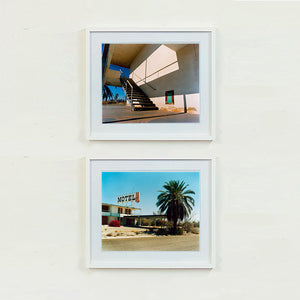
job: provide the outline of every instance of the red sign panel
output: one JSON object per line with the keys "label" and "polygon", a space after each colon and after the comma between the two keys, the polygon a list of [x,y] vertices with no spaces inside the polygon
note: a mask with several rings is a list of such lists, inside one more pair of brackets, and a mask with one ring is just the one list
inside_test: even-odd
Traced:
{"label": "red sign panel", "polygon": [[135,200],[138,204],[140,201],[140,194],[138,191],[136,194],[136,200]]}

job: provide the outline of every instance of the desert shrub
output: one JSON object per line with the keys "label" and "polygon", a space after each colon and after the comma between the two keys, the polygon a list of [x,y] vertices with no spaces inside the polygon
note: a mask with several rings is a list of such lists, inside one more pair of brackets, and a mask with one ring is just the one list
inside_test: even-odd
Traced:
{"label": "desert shrub", "polygon": [[102,101],[103,106],[104,105],[110,104],[114,104],[118,103],[114,100],[109,100],[105,101]]}
{"label": "desert shrub", "polygon": [[195,234],[199,234],[199,230],[193,229],[192,229],[191,233]]}
{"label": "desert shrub", "polygon": [[151,221],[147,219],[141,219],[141,225],[144,226],[150,226],[151,225]]}
{"label": "desert shrub", "polygon": [[169,232],[165,229],[161,228],[156,231],[156,235],[168,235]]}
{"label": "desert shrub", "polygon": [[193,223],[189,222],[185,222],[183,225],[183,229],[187,232],[191,232],[194,227]]}
{"label": "desert shrub", "polygon": [[183,228],[177,228],[175,231],[174,228],[171,228],[170,230],[170,234],[173,235],[183,235],[184,233],[184,232]]}
{"label": "desert shrub", "polygon": [[199,224],[200,226],[199,221],[198,222],[194,221],[193,223],[194,227],[199,228]]}
{"label": "desert shrub", "polygon": [[157,219],[156,222],[157,227],[158,226],[162,226],[162,220],[161,219]]}
{"label": "desert shrub", "polygon": [[164,226],[164,227],[168,225],[168,222],[165,220],[158,219],[156,222],[156,225],[159,226]]}
{"label": "desert shrub", "polygon": [[170,229],[173,228],[173,223],[169,221],[166,221],[166,225],[165,226]]}
{"label": "desert shrub", "polygon": [[111,221],[110,221],[108,225],[111,227],[120,227],[120,222],[117,220],[113,220]]}
{"label": "desert shrub", "polygon": [[184,229],[182,228],[177,228],[176,233],[176,235],[183,235],[184,233]]}

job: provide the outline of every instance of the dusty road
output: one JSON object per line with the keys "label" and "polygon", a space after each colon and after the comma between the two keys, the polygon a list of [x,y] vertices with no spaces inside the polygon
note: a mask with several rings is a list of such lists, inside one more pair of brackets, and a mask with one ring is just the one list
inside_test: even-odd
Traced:
{"label": "dusty road", "polygon": [[155,237],[135,238],[126,238],[106,239],[102,239],[102,250],[105,251],[199,251],[199,235],[187,235],[185,236],[159,236]]}

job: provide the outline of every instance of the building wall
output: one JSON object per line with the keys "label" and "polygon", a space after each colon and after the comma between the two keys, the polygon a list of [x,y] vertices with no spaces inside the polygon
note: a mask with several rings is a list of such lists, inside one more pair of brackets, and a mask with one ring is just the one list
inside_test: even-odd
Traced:
{"label": "building wall", "polygon": [[106,216],[102,216],[102,225],[108,225],[110,221],[115,220],[119,220],[121,223],[121,219],[120,217]]}
{"label": "building wall", "polygon": [[118,207],[114,206],[111,206],[111,213],[118,213]]}
{"label": "building wall", "polygon": [[[122,221],[122,217],[120,217],[120,212],[119,214],[118,207],[116,206],[110,205],[106,205],[104,206],[109,208],[108,209],[109,213],[116,214],[118,214],[118,216],[102,216],[102,223],[103,225],[107,225],[111,220],[115,220],[116,219],[120,221],[121,223],[122,224],[129,225],[133,223],[130,220],[126,222],[126,224]],[[126,215],[130,215],[132,214],[132,210],[129,208],[122,207],[123,210],[121,215],[125,215],[125,209],[130,209],[130,211],[126,210]]]}
{"label": "building wall", "polygon": [[[130,69],[130,76],[160,109],[164,109],[178,111],[184,111],[185,106],[189,112],[200,114],[199,75],[199,46],[195,44],[186,45],[178,50],[176,45],[165,45],[151,44],[145,46],[132,63]],[[165,91],[174,90],[174,104],[165,104]]]}

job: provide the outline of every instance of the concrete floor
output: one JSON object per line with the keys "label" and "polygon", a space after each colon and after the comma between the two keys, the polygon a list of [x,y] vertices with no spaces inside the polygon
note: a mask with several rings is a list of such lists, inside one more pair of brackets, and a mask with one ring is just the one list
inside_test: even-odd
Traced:
{"label": "concrete floor", "polygon": [[179,112],[171,112],[159,110],[147,111],[131,111],[129,106],[116,104],[102,105],[103,111],[103,123],[156,123],[187,123],[185,122],[198,123],[199,121],[199,114],[194,114]]}
{"label": "concrete floor", "polygon": [[152,237],[130,238],[102,239],[102,250],[105,251],[199,251],[199,235],[189,234],[191,235],[177,236],[160,236]]}

